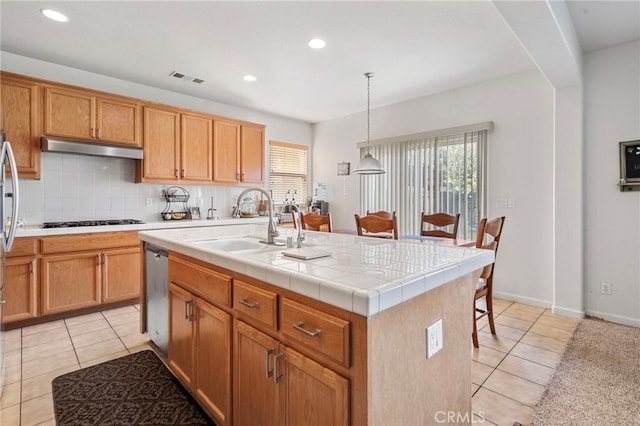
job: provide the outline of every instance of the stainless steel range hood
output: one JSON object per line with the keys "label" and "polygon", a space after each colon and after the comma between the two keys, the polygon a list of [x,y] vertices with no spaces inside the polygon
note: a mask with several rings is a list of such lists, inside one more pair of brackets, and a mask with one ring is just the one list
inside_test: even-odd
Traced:
{"label": "stainless steel range hood", "polygon": [[70,153],[86,155],[124,158],[133,159],[143,159],[143,149],[140,147],[131,147],[111,145],[101,143],[47,136],[41,137],[41,150],[47,152],[53,152]]}

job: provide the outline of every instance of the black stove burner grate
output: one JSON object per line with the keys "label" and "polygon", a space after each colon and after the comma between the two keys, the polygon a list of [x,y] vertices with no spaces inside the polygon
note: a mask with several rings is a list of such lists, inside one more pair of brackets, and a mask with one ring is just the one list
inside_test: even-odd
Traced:
{"label": "black stove burner grate", "polygon": [[78,221],[56,222],[47,222],[43,223],[43,228],[58,228],[73,227],[96,226],[119,225],[137,224],[141,224],[145,222],[139,220],[133,219],[116,219],[114,220],[100,220]]}

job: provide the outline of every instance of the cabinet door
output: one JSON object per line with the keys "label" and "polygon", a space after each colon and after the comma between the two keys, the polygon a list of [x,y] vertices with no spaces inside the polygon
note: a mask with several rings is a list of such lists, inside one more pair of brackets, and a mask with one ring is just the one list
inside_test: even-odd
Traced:
{"label": "cabinet door", "polygon": [[169,334],[168,357],[169,365],[184,385],[190,389],[193,389],[193,385],[195,368],[195,341],[194,337],[195,323],[195,316],[194,309],[195,301],[192,295],[186,291],[170,282],[169,287]]}
{"label": "cabinet door", "polygon": [[234,356],[234,388],[233,392],[234,410],[234,426],[252,426],[258,424],[262,426],[281,425],[279,405],[280,398],[279,391],[284,388],[273,381],[274,356],[278,346],[278,342],[266,335],[240,321],[235,321]]}
{"label": "cabinet door", "polygon": [[96,138],[101,141],[136,146],[142,146],[141,135],[141,108],[140,104],[116,99],[96,98],[97,125]]}
{"label": "cabinet door", "polygon": [[99,252],[86,252],[70,254],[45,256],[41,259],[42,263],[42,286],[41,290],[42,298],[42,313],[46,315],[87,307],[99,305],[101,301],[100,286],[100,269],[101,257]]}
{"label": "cabinet door", "polygon": [[149,180],[155,180],[165,182],[178,180],[178,171],[180,162],[179,157],[179,135],[180,129],[179,116],[178,112],[152,108],[144,108],[144,152],[143,167],[144,171],[143,178]]}
{"label": "cabinet door", "polygon": [[207,182],[212,182],[212,165],[213,157],[212,152],[213,148],[212,143],[213,134],[211,118],[194,115],[182,114],[181,119],[181,171],[180,175],[183,180]]}
{"label": "cabinet door", "polygon": [[261,126],[257,127],[244,125],[242,127],[241,148],[240,181],[250,183],[264,183],[264,128]]}
{"label": "cabinet door", "polygon": [[4,308],[4,322],[8,322],[36,317],[38,315],[37,302],[37,267],[35,257],[22,257],[18,258],[8,258],[6,261],[6,268],[4,297],[6,301]]}
{"label": "cabinet door", "polygon": [[349,381],[345,378],[326,368],[286,346],[283,360],[284,367],[282,384],[285,388],[285,401],[283,401],[283,424],[292,426],[296,425],[317,426],[331,425],[338,426],[349,426]]}
{"label": "cabinet door", "polygon": [[231,400],[231,316],[225,312],[207,303],[200,299],[196,299],[196,359],[195,392],[196,396],[206,409],[214,415],[221,426],[230,424]]}
{"label": "cabinet door", "polygon": [[103,303],[139,298],[141,286],[140,255],[140,246],[105,251],[102,255],[102,299]]}
{"label": "cabinet door", "polygon": [[55,87],[45,87],[45,101],[44,106],[45,116],[44,120],[45,134],[80,139],[92,139],[96,137],[95,130],[95,97],[90,93]]}
{"label": "cabinet door", "polygon": [[221,120],[214,120],[213,167],[213,178],[215,182],[228,183],[238,183],[240,180],[239,162],[240,156],[240,123]]}
{"label": "cabinet door", "polygon": [[8,77],[3,75],[0,81],[1,87],[0,107],[1,111],[0,116],[2,123],[1,127],[4,131],[6,140],[11,142],[17,165],[19,178],[40,179],[40,138],[42,131],[41,94],[41,86],[31,81]]}

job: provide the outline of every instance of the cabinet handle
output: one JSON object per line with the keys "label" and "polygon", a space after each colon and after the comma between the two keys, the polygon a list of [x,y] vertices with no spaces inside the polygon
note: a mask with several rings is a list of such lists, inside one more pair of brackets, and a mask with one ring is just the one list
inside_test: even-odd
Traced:
{"label": "cabinet handle", "polygon": [[104,253],[100,255],[101,257],[101,262],[104,266],[106,263],[106,256]]}
{"label": "cabinet handle", "polygon": [[34,271],[34,266],[35,260],[32,260],[30,263],[29,267],[29,271],[32,275]]}
{"label": "cabinet handle", "polygon": [[274,356],[274,364],[273,379],[273,383],[276,384],[281,383],[284,379],[284,375],[278,375],[278,367],[277,369],[278,364],[278,360],[284,358],[284,353],[277,354],[279,355]]}
{"label": "cabinet handle", "polygon": [[244,173],[241,173],[240,177],[241,175],[241,181],[244,181]]}
{"label": "cabinet handle", "polygon": [[240,181],[240,174],[238,173],[236,173],[236,180],[239,181]]}
{"label": "cabinet handle", "polygon": [[101,263],[101,259],[100,254],[98,254],[96,255],[97,261],[97,265],[100,265]]}
{"label": "cabinet handle", "polygon": [[185,301],[185,320],[189,320],[190,322],[190,306],[191,302],[192,301],[189,300]]}
{"label": "cabinet handle", "polygon": [[186,178],[185,169],[182,169],[181,173],[181,177],[184,178]]}
{"label": "cabinet handle", "polygon": [[98,129],[97,139],[99,139],[100,141],[101,137],[101,129]]}
{"label": "cabinet handle", "polygon": [[304,324],[303,322],[300,322],[293,324],[293,328],[305,334],[310,337],[320,337],[322,334],[322,330],[317,329],[313,332],[309,331],[304,328]]}
{"label": "cabinet handle", "polygon": [[267,379],[271,377],[273,375],[273,371],[269,369],[269,361],[270,355],[271,355],[275,353],[275,348],[272,348],[265,351],[265,371],[266,377]]}
{"label": "cabinet handle", "polygon": [[238,303],[252,309],[254,308],[259,309],[260,305],[258,302],[254,303],[250,303],[248,299],[249,298],[239,299]]}
{"label": "cabinet handle", "polygon": [[179,178],[178,169],[175,169],[175,177],[178,178]]}
{"label": "cabinet handle", "polygon": [[91,139],[95,139],[95,128],[91,128]]}
{"label": "cabinet handle", "polygon": [[192,301],[189,301],[190,306],[189,313],[189,321],[193,322],[196,318],[195,317],[195,307],[196,303],[195,300],[190,300]]}

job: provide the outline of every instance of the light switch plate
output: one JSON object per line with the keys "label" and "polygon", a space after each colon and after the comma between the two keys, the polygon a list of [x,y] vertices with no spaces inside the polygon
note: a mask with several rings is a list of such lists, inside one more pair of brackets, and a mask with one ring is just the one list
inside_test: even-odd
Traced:
{"label": "light switch plate", "polygon": [[426,340],[427,358],[430,358],[443,348],[443,330],[442,319],[439,319],[434,323],[426,328]]}

